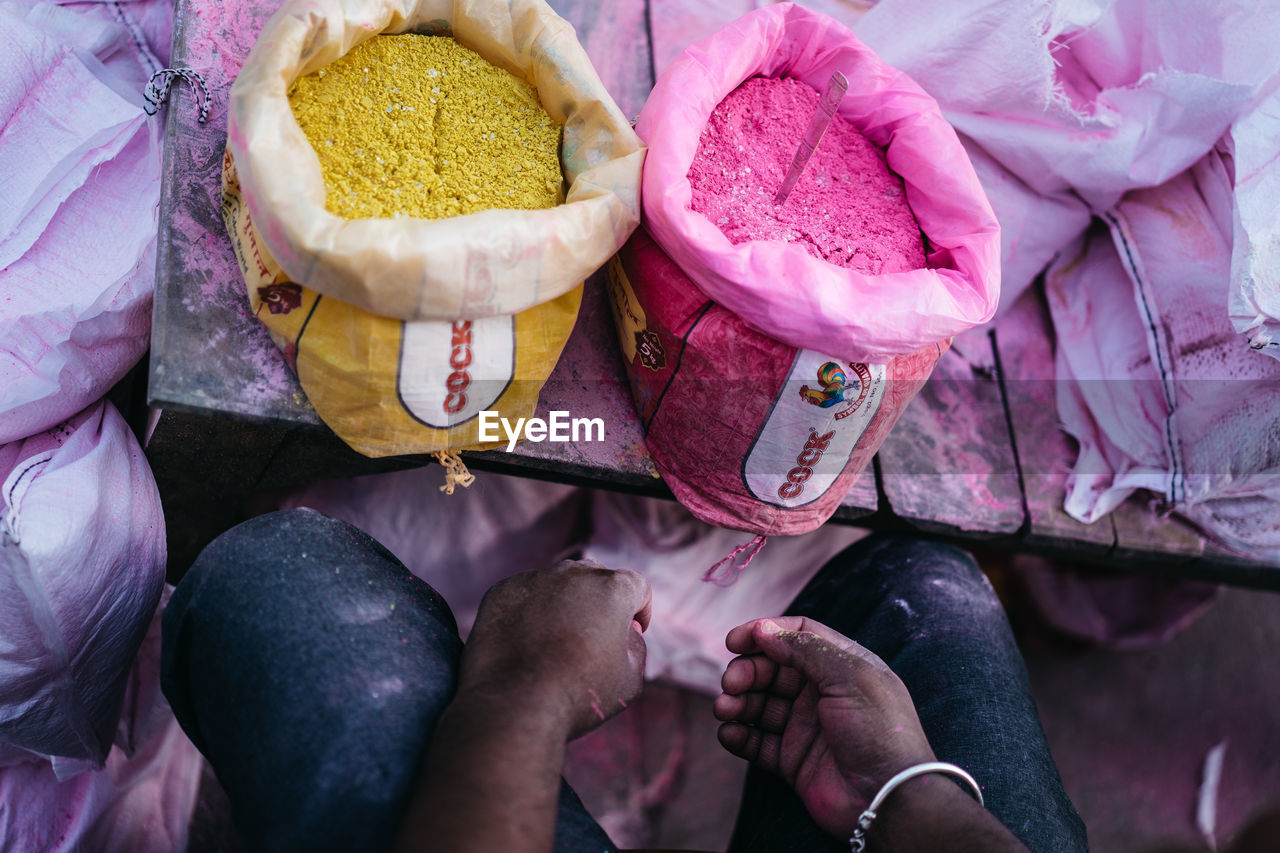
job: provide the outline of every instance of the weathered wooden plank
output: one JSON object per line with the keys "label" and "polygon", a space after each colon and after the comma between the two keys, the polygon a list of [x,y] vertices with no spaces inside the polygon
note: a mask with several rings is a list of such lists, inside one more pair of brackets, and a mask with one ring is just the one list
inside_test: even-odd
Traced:
{"label": "weathered wooden plank", "polygon": [[1273,564],[1264,563],[1227,549],[1211,539],[1205,538],[1203,554],[1188,563],[1176,565],[1174,571],[1187,576],[1208,579],[1219,583],[1246,586],[1264,589],[1280,590],[1280,568]]}
{"label": "weathered wooden plank", "polygon": [[279,4],[277,0],[212,2],[208,0],[178,0],[172,64],[191,68],[203,75],[213,101],[207,123],[199,124],[192,94],[185,86],[174,87],[167,110],[149,388],[149,404],[162,408],[241,415],[289,423],[317,423],[316,416],[265,329],[249,313],[245,289],[220,216],[220,175],[225,142],[227,93],[263,23]]}
{"label": "weathered wooden plank", "polygon": [[947,351],[937,365],[929,382],[905,411],[878,453],[885,494],[893,513],[922,529],[985,536],[1009,535],[1018,532],[1024,521],[1023,499],[1003,401],[996,376],[973,367],[959,354]]}
{"label": "weathered wooden plank", "polygon": [[845,520],[864,517],[877,511],[879,507],[879,498],[877,488],[875,472],[873,466],[869,466],[858,478],[842,503],[837,515]]}
{"label": "weathered wooden plank", "polygon": [[1111,556],[1118,560],[1140,559],[1158,552],[1162,564],[1169,566],[1191,562],[1204,555],[1206,539],[1189,524],[1176,516],[1160,517],[1154,495],[1139,490],[1111,513],[1116,536],[1115,546]]}
{"label": "weathered wooden plank", "polygon": [[[287,435],[272,456],[270,464],[262,473],[258,486],[264,489],[291,488],[321,479],[334,479],[385,473],[402,469],[436,464],[433,457],[422,455],[397,456],[372,459],[358,454],[333,434],[311,434],[296,430]],[[487,471],[658,497],[671,497],[664,483],[658,477],[629,474],[551,457],[544,459],[497,451],[464,454],[468,467],[481,478]],[[441,471],[439,482],[442,486],[446,479]]]}
{"label": "weathered wooden plank", "polygon": [[997,323],[993,336],[1012,428],[1028,524],[1022,533],[1024,544],[1034,548],[1046,548],[1070,555],[1106,555],[1115,544],[1114,524],[1109,516],[1088,526],[1067,515],[1063,508],[1067,471],[1075,455],[1072,441],[1059,427],[1055,395],[1053,333],[1040,287],[1031,287]]}

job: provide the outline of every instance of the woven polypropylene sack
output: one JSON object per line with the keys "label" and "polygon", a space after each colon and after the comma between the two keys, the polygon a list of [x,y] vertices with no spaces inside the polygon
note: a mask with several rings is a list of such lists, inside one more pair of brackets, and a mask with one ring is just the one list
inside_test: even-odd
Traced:
{"label": "woven polypropylene sack", "polygon": [[[662,75],[636,127],[649,148],[643,179],[644,225],[610,267],[609,282],[621,344],[650,454],[676,497],[703,521],[765,535],[804,533],[830,517],[925,380],[954,335],[987,321],[997,307],[999,286],[999,229],[972,166],[935,102],[905,75],[882,62],[837,21],[790,3],[754,11],[686,50]],[[795,77],[820,90],[835,70],[845,74],[850,84],[839,114],[885,152],[888,166],[902,178],[907,200],[926,240],[926,265],[906,272],[870,276],[820,260],[795,243],[763,240],[732,244],[713,222],[691,208],[689,173],[704,125],[720,101],[750,76]]]}
{"label": "woven polypropylene sack", "polygon": [[[607,269],[620,336],[638,414],[646,431],[646,447],[673,495],[701,521],[763,535],[806,533],[818,527],[833,514],[948,346],[945,340],[879,364],[854,362],[791,346],[754,330],[735,313],[711,301],[650,238],[642,227]],[[806,391],[829,388],[838,383],[844,399],[827,409],[811,403]]]}
{"label": "woven polypropylene sack", "polygon": [[100,766],[110,749],[120,713],[128,674],[162,592],[166,553],[164,521],[157,489],[140,446],[119,414],[105,400],[46,432],[0,448],[0,633],[0,765],[37,757],[85,761]]}
{"label": "woven polypropylene sack", "polygon": [[[251,308],[281,346],[321,418],[356,450],[374,456],[487,446],[479,440],[478,412],[492,409],[509,418],[532,416],[539,392],[573,329],[585,279],[621,246],[639,221],[638,191],[644,148],[599,79],[570,25],[541,0],[372,0],[342,4],[332,0],[300,0],[286,4],[265,26],[231,92],[223,211],[248,287]],[[409,217],[346,220],[327,212],[319,160],[293,117],[286,94],[293,81],[336,60],[368,37],[407,32],[451,35],[464,46],[535,86],[545,110],[565,127],[560,156],[568,190],[565,203],[545,210],[491,210],[434,221]]]}

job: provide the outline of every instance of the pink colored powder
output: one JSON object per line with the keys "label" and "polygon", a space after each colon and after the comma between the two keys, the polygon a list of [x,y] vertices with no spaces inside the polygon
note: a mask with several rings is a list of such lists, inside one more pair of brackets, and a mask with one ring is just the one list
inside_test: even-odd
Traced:
{"label": "pink colored powder", "polygon": [[701,134],[698,150],[688,175],[692,188],[692,208],[714,222],[733,244],[764,239],[795,242],[817,258],[870,275],[906,271],[925,267],[923,236],[906,200],[902,180],[888,169],[883,152],[840,115],[836,115],[784,205],[772,203],[819,102],[819,92],[795,78],[750,78],[720,102]]}

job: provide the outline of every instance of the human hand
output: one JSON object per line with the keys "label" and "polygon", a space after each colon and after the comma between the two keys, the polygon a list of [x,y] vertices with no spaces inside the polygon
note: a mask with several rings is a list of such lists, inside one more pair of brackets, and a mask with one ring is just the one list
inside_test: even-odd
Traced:
{"label": "human hand", "polygon": [[565,561],[550,569],[521,573],[498,583],[486,593],[462,656],[458,694],[484,695],[499,701],[510,701],[562,718],[567,738],[579,737],[621,711],[641,691],[646,650],[642,633],[648,626],[651,613],[651,591],[645,578],[632,570],[610,570],[590,561]]}
{"label": "human hand", "polygon": [[796,792],[817,824],[831,835],[850,837],[859,817],[881,786],[892,776],[909,765],[935,760],[905,685],[875,654],[822,624],[802,616],[755,620],[733,628],[726,637],[726,647],[739,655],[727,667],[722,679],[723,694],[716,698],[713,711],[720,721],[719,740],[728,751],[782,777]]}

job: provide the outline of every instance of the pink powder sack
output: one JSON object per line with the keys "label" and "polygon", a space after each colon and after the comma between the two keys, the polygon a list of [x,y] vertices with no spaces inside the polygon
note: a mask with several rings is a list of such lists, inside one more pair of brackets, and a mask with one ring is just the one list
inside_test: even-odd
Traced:
{"label": "pink powder sack", "polygon": [[[897,356],[937,344],[991,319],[999,299],[1000,229],[966,152],[935,101],[905,74],[891,67],[834,19],[788,2],[753,11],[685,50],[658,79],[635,127],[648,149],[642,179],[643,222],[655,241],[708,298],[736,314],[750,327],[781,342],[854,362],[885,364]],[[886,166],[902,180],[906,200],[928,245],[923,267],[872,274],[815,257],[798,243],[773,240],[730,241],[715,221],[694,210],[690,174],[704,129],[719,104],[750,77],[793,78],[821,91],[837,70],[850,81],[837,113],[884,153]]]}
{"label": "pink powder sack", "polygon": [[733,312],[709,299],[640,227],[606,270],[621,340],[633,394],[646,435],[646,447],[674,497],[702,522],[762,535],[798,535],[817,529],[835,512],[948,346],[947,341],[895,357],[883,365],[852,362],[791,346],[755,331]]}
{"label": "pink powder sack", "polygon": [[[704,522],[761,535],[807,533],[831,517],[957,333],[989,320],[998,300],[999,229],[967,157],[933,99],[829,17],[786,3],[754,11],[686,50],[658,80],[636,128],[649,147],[642,180],[644,222],[608,269],[607,280],[624,359],[649,451],[676,499]],[[850,80],[833,141],[825,139],[781,211],[768,207],[812,113],[812,100],[784,109],[768,99],[822,88],[836,70]],[[718,152],[716,110],[758,144]],[[858,182],[826,187],[827,179],[852,177]],[[756,76],[770,79],[738,88]],[[848,160],[840,165],[825,149]]]}
{"label": "pink powder sack", "polygon": [[798,79],[753,77],[743,82],[718,105],[701,133],[696,157],[688,173],[693,209],[710,219],[734,245],[763,239],[796,243],[816,258],[869,275],[912,271],[927,265],[920,228],[906,201],[902,180],[889,170],[883,152],[840,115],[835,116],[784,203],[776,206],[773,199],[789,170],[798,145],[821,101],[818,91]]}

